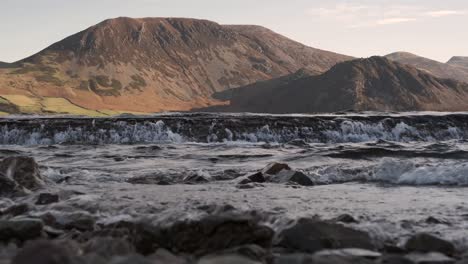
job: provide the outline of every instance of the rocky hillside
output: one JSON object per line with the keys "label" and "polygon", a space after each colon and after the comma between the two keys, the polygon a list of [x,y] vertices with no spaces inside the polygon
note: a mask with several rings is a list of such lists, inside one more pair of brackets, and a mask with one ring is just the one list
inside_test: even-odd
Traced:
{"label": "rocky hillside", "polygon": [[367,59],[359,59],[338,64],[322,75],[293,78],[289,81],[280,81],[276,80],[258,83],[246,88],[241,88],[219,93],[217,97],[230,99],[230,105],[210,108],[203,110],[212,111],[247,112],[284,113],[302,113],[331,112],[351,110],[406,111],[428,110],[455,111],[468,109],[468,84],[451,80],[438,78],[416,68],[397,63],[382,57],[372,57]]}
{"label": "rocky hillside", "polygon": [[447,63],[447,64],[460,67],[467,68],[468,70],[468,57],[456,56],[454,57],[452,57]]}
{"label": "rocky hillside", "polygon": [[468,82],[468,69],[458,67],[452,63],[443,63],[409,53],[405,52],[397,52],[384,56],[391,60],[415,67],[421,70],[440,78],[445,78],[454,79],[459,81]]}
{"label": "rocky hillside", "polygon": [[124,112],[151,112],[171,110],[188,110],[192,108],[220,104],[220,102],[211,98],[213,93],[293,73],[302,68],[315,73],[323,73],[337,63],[351,59],[350,57],[308,47],[261,27],[255,26],[225,26],[205,20],[170,18],[146,18],[142,19],[118,18],[105,21],[67,38],[30,57],[15,63],[13,67],[0,69],[0,112],[4,105],[13,105],[21,112],[45,113],[50,112],[74,112],[99,114]]}

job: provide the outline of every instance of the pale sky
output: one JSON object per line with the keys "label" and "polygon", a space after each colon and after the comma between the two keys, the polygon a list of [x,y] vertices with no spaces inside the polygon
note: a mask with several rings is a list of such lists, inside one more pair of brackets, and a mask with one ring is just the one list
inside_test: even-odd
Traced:
{"label": "pale sky", "polygon": [[187,17],[208,19],[223,24],[255,24],[264,26],[293,39],[310,46],[358,57],[366,57],[374,55],[383,55],[396,51],[406,51],[445,62],[453,55],[468,56],[468,0],[301,0],[0,0],[0,61],[12,62],[29,56],[66,37],[108,18],[123,16],[132,17]]}

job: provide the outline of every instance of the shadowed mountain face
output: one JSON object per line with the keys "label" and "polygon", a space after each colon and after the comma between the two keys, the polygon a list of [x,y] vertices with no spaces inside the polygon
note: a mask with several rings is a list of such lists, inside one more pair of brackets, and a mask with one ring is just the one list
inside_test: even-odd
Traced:
{"label": "shadowed mountain face", "polygon": [[[65,39],[28,58],[16,63],[17,68],[0,70],[0,95],[21,95],[21,102],[45,98],[62,98],[67,104],[88,109],[145,112],[172,110],[187,110],[192,108],[219,104],[220,102],[211,98],[212,93],[289,74],[303,68],[316,73],[323,73],[337,63],[351,59],[350,57],[308,47],[259,26],[225,26],[205,20],[166,18],[146,18],[142,19],[118,18],[105,21]],[[44,111],[45,107],[39,107],[40,111]],[[41,100],[38,105],[45,105]]]}
{"label": "shadowed mountain face", "polygon": [[6,68],[11,66],[11,64],[9,63],[4,62],[0,61],[0,68]]}
{"label": "shadowed mountain face", "polygon": [[291,76],[252,85],[248,87],[236,89],[216,94],[220,98],[230,98],[230,105],[211,108],[206,111],[248,112],[281,113],[301,113],[332,112],[350,110],[405,111],[428,110],[455,111],[468,109],[468,84],[446,79],[440,79],[418,69],[394,62],[382,57],[374,57],[367,59],[359,59],[338,64],[322,75],[316,76],[295,77]]}
{"label": "shadowed mountain face", "polygon": [[452,57],[447,63],[447,64],[455,66],[462,67],[468,69],[468,57],[456,56],[454,57]]}
{"label": "shadowed mountain face", "polygon": [[397,62],[415,67],[423,71],[425,71],[437,77],[441,78],[445,78],[454,79],[459,81],[468,82],[468,69],[458,67],[452,63],[443,63],[433,60],[418,56],[410,53],[404,52],[397,52],[384,56],[389,59]]}

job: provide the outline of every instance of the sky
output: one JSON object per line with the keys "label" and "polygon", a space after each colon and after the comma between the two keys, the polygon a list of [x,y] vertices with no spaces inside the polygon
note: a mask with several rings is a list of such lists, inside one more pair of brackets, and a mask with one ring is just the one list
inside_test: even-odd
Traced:
{"label": "sky", "polygon": [[106,19],[123,16],[130,17],[188,17],[212,20],[222,24],[252,24],[261,25],[309,46],[358,57],[368,57],[374,55],[384,55],[397,51],[405,51],[444,62],[453,56],[468,56],[468,0],[301,0],[0,0],[0,61],[12,62],[27,57],[68,36],[85,29]]}

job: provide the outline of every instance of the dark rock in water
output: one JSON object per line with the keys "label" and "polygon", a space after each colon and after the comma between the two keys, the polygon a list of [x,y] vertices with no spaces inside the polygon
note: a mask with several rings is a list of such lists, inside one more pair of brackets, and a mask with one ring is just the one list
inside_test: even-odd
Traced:
{"label": "dark rock in water", "polygon": [[43,229],[43,222],[39,220],[35,219],[22,219],[20,220],[0,220],[0,241],[7,242],[13,240],[25,241],[41,237]]}
{"label": "dark rock in water", "polygon": [[111,264],[154,264],[153,262],[140,255],[131,255],[129,256],[115,257],[108,263]]}
{"label": "dark rock in water", "polygon": [[333,255],[329,255],[323,256],[319,255],[297,254],[291,254],[287,255],[283,255],[279,256],[274,259],[273,264],[333,264],[370,264],[374,263],[373,261],[365,258],[351,256]]}
{"label": "dark rock in water", "polygon": [[269,255],[269,252],[265,249],[257,245],[252,244],[254,245],[245,245],[229,249],[223,251],[216,255],[233,255],[246,257],[246,258],[264,263],[267,259]]}
{"label": "dark rock in water", "polygon": [[346,249],[324,250],[315,253],[315,256],[325,257],[328,256],[334,256],[353,257],[364,258],[368,259],[372,259],[374,260],[379,258],[383,255],[380,253],[373,251],[363,249],[351,248],[346,248]]}
{"label": "dark rock in water", "polygon": [[70,230],[75,229],[81,231],[90,231],[94,230],[95,222],[95,217],[90,214],[86,212],[75,212],[71,213],[64,213],[57,216],[51,213],[47,213],[41,216],[41,219],[48,225],[56,228]]}
{"label": "dark rock in water", "polygon": [[336,222],[347,223],[358,223],[358,221],[352,216],[348,214],[343,214],[334,219]]}
{"label": "dark rock in water", "polygon": [[144,176],[139,176],[131,178],[127,180],[128,183],[137,184],[145,184],[164,185],[170,185],[172,184],[170,180],[165,176],[157,174],[156,175]]}
{"label": "dark rock in water", "polygon": [[66,247],[50,241],[34,241],[36,242],[29,243],[14,257],[11,263],[14,264],[32,264],[30,263],[39,264],[70,264],[75,263],[73,260],[73,256]]}
{"label": "dark rock in water", "polygon": [[224,256],[210,256],[201,258],[197,263],[198,264],[262,264],[262,262],[257,262],[241,256],[231,255],[228,255]]}
{"label": "dark rock in water", "polygon": [[134,254],[135,250],[133,246],[128,241],[121,238],[103,237],[95,237],[90,240],[83,246],[83,250],[85,254],[92,253],[96,254],[104,258],[108,259],[114,256],[124,256]]}
{"label": "dark rock in water", "polygon": [[14,217],[20,215],[22,215],[30,211],[31,209],[30,205],[25,203],[20,203],[22,204],[16,204],[11,206],[0,212],[0,215],[8,215]]}
{"label": "dark rock in water", "polygon": [[254,244],[267,248],[271,246],[271,242],[274,234],[273,230],[260,224],[251,216],[237,216],[226,214],[228,215],[211,215],[198,220],[188,220],[177,222],[170,226],[159,230],[157,241],[162,247],[169,249],[175,252],[183,252],[198,255],[198,256],[239,246],[245,245]]}
{"label": "dark rock in water", "polygon": [[406,254],[406,258],[412,261],[413,263],[418,264],[451,264],[455,263],[455,260],[443,254],[436,252],[432,252],[430,253],[411,253],[407,255]]}
{"label": "dark rock in water", "polygon": [[454,245],[450,242],[426,233],[421,233],[413,236],[406,242],[405,247],[408,251],[429,252],[439,252],[448,255],[454,255],[455,251]]}
{"label": "dark rock in water", "polygon": [[376,263],[379,264],[414,264],[414,262],[404,256],[398,255],[386,255],[379,259]]}
{"label": "dark rock in water", "polygon": [[267,182],[266,181],[266,180],[262,173],[261,172],[257,172],[257,173],[247,176],[246,178],[252,182],[261,183]]}
{"label": "dark rock in water", "polygon": [[24,194],[25,190],[20,187],[14,180],[7,177],[7,176],[0,172],[0,197],[6,196],[19,195]]}
{"label": "dark rock in water", "polygon": [[315,185],[313,181],[306,175],[303,173],[298,171],[288,170],[284,170],[274,175],[269,176],[267,179],[268,181],[276,183],[290,183],[290,182],[303,186],[311,186]]}
{"label": "dark rock in water", "polygon": [[441,220],[437,218],[431,216],[429,217],[425,220],[426,223],[431,224],[442,224],[449,225],[451,224],[447,221]]}
{"label": "dark rock in water", "polygon": [[155,253],[149,256],[148,255],[148,259],[152,261],[152,263],[158,264],[159,263],[184,264],[192,263],[183,257],[177,256],[176,256],[167,250],[165,249],[158,249]]}
{"label": "dark rock in water", "polygon": [[339,224],[315,220],[314,219],[302,218],[297,221],[292,227],[284,230],[280,233],[280,239],[278,245],[285,248],[301,252],[313,253],[325,249],[356,248],[374,250],[375,248],[368,234],[364,232],[345,227]]}
{"label": "dark rock in water", "polygon": [[36,202],[36,205],[46,205],[59,202],[59,197],[57,194],[45,193],[41,193],[38,198]]}
{"label": "dark rock in water", "polygon": [[187,184],[195,184],[208,183],[210,180],[208,176],[200,174],[201,173],[195,173],[190,175],[189,175],[183,179],[183,182]]}
{"label": "dark rock in water", "polygon": [[16,182],[20,186],[25,188],[29,190],[36,190],[40,188],[43,184],[42,178],[39,172],[39,167],[33,158],[27,157],[10,157],[6,158],[0,162],[0,173]]}
{"label": "dark rock in water", "polygon": [[281,163],[270,163],[272,164],[268,164],[261,172],[264,174],[267,174],[274,175],[284,170],[291,170],[291,167],[290,169],[289,165]]}

